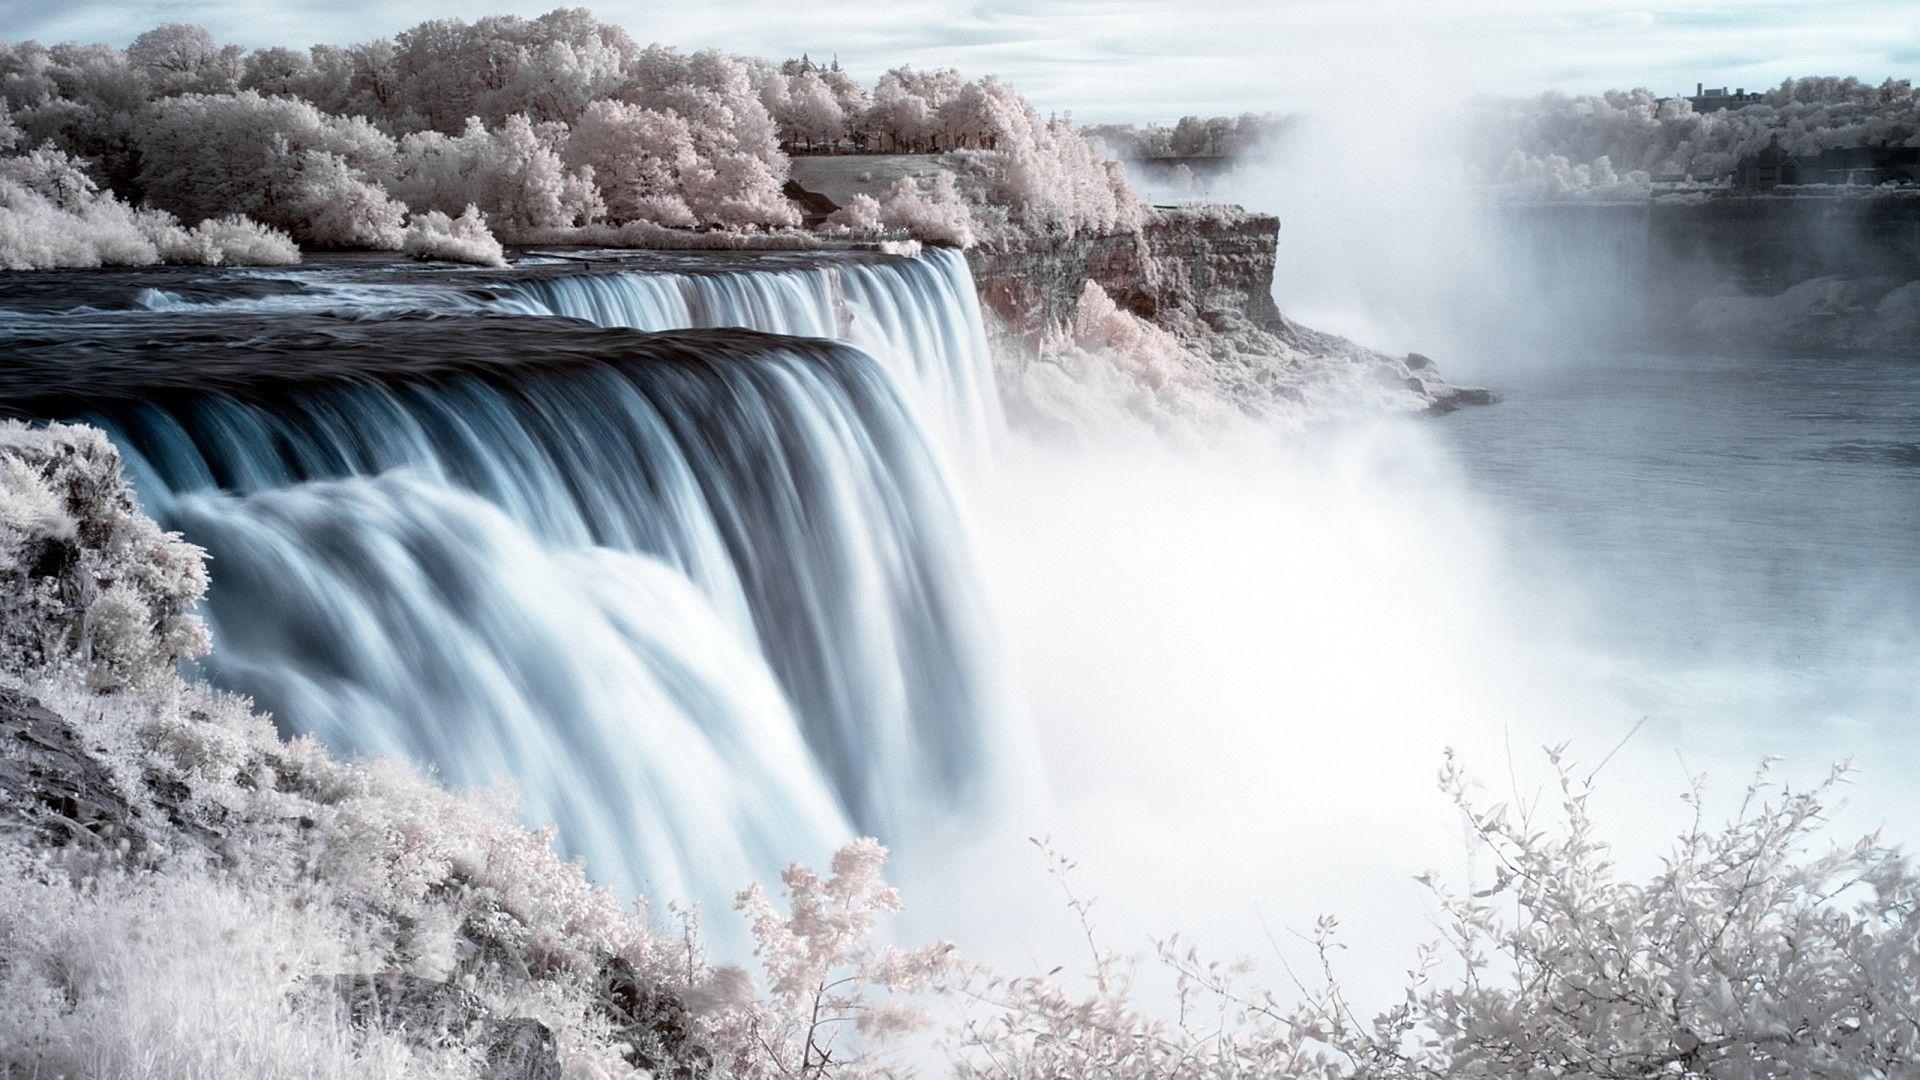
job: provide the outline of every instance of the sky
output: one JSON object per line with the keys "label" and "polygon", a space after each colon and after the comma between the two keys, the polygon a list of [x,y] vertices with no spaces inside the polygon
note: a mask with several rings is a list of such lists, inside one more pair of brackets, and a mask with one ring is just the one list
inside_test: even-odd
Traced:
{"label": "sky", "polygon": [[[1696,83],[1761,88],[1800,74],[1856,75],[1871,81],[1920,74],[1920,5],[1910,0],[1676,0],[1658,5],[1576,0],[917,0],[806,2],[791,0],[606,0],[588,5],[604,20],[623,24],[638,41],[720,49],[777,59],[806,52],[821,60],[834,55],[865,80],[900,62],[997,74],[1023,91],[1043,111],[1070,111],[1081,121],[1169,120],[1188,113],[1309,111],[1356,100],[1431,99],[1477,93],[1529,94],[1552,88],[1575,93],[1643,85],[1663,93],[1691,90]],[[226,40],[253,46],[361,42],[430,18],[539,13],[558,4],[515,0],[284,0],[0,0],[0,29],[6,39],[107,41],[123,45],[144,28],[166,21],[199,22]]]}

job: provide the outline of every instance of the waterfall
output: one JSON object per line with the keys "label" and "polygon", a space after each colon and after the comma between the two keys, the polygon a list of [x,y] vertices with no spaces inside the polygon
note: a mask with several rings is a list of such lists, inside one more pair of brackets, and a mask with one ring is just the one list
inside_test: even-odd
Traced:
{"label": "waterfall", "polygon": [[[996,421],[982,335],[963,261],[935,258],[760,272],[589,275],[494,284],[483,303],[377,306],[373,315],[251,302],[218,310],[182,305],[75,321],[61,342],[37,327],[41,362],[0,372],[19,409],[101,425],[122,449],[148,511],[209,551],[214,583],[206,609],[218,645],[208,674],[338,750],[429,763],[456,786],[512,782],[529,821],[557,823],[559,844],[618,890],[723,905],[734,889],[864,831],[911,850],[1024,789],[1030,765],[1020,724],[1014,723],[942,439],[988,438]],[[730,318],[803,333],[790,338],[722,329],[638,334],[625,325],[714,324]]]}
{"label": "waterfall", "polygon": [[589,273],[520,280],[509,284],[500,307],[514,313],[578,318],[602,326],[656,331],[713,327],[732,327],[853,343],[889,365],[941,442],[972,462],[983,461],[1002,422],[977,295],[964,257],[954,249],[934,248],[915,258],[841,262],[773,270]]}
{"label": "waterfall", "polygon": [[220,645],[216,675],[340,752],[433,763],[446,780],[466,788],[512,780],[529,819],[558,823],[564,848],[586,859],[597,879],[630,891],[716,902],[727,878],[744,882],[799,854],[827,850],[851,830],[766,664],[685,578],[660,559],[606,548],[553,548],[486,501],[402,469],[376,477],[304,484],[244,498],[202,492],[183,497],[169,522],[206,546],[220,576],[209,614]]}

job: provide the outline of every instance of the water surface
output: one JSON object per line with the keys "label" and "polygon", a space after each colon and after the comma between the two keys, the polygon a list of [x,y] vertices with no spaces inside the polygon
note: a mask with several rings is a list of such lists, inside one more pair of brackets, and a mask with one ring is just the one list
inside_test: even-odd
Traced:
{"label": "water surface", "polygon": [[1477,493],[1491,503],[1537,604],[1559,616],[1624,705],[1648,716],[1648,732],[1701,762],[1779,754],[1800,762],[1854,755],[1877,806],[1920,832],[1920,799],[1902,790],[1920,756],[1920,362],[1878,359],[1627,356],[1581,358],[1499,378],[1504,404],[1451,416],[1439,426]]}

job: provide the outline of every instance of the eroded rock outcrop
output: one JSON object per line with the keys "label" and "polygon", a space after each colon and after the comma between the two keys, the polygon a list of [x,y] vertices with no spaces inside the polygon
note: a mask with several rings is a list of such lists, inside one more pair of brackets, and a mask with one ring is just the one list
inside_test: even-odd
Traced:
{"label": "eroded rock outcrop", "polygon": [[147,838],[139,810],[122,793],[109,766],[87,748],[71,724],[18,689],[0,687],[0,832],[22,836],[37,847],[58,848],[75,846],[107,851],[124,844],[135,851],[145,848]]}
{"label": "eroded rock outcrop", "polygon": [[1207,426],[1228,412],[1306,420],[1351,411],[1440,411],[1492,399],[1485,391],[1463,391],[1449,384],[1430,361],[1413,364],[1295,323],[1277,309],[1272,294],[1280,221],[1231,206],[1155,209],[1137,233],[1032,236],[1020,243],[974,248],[969,258],[1002,365],[1001,382],[1011,413],[1047,425],[1090,426],[1115,416],[1130,416],[1158,427]]}

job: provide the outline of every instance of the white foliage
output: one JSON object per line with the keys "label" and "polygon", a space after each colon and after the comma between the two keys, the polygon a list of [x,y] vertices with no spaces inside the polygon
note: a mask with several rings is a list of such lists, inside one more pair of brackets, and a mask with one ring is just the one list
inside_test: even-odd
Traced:
{"label": "white foliage", "polygon": [[0,669],[11,674],[80,671],[95,688],[150,686],[170,680],[175,661],[202,656],[210,646],[205,627],[192,610],[207,586],[201,550],[160,529],[135,507],[119,476],[119,454],[105,436],[90,428],[57,426],[36,430],[8,420],[0,428],[0,580]]}
{"label": "white foliage", "polygon": [[943,171],[935,175],[929,190],[923,192],[911,177],[902,177],[879,203],[879,217],[882,226],[903,231],[915,239],[964,247],[972,246],[975,240],[971,213],[959,193],[952,173]]}
{"label": "white foliage", "polygon": [[1603,155],[1589,164],[1574,164],[1559,154],[1550,154],[1544,158],[1532,157],[1517,149],[1509,157],[1499,177],[1501,183],[1517,193],[1534,198],[1548,199],[1574,196],[1592,199],[1634,199],[1647,197],[1653,191],[1647,172],[1636,170],[1623,177],[1614,170],[1610,157]]}
{"label": "white foliage", "polygon": [[244,69],[242,47],[235,45],[221,46],[206,29],[192,24],[167,23],[139,35],[126,49],[126,58],[129,66],[144,73],[152,80],[155,90],[163,94],[190,92],[228,93],[236,90]]}
{"label": "white foliage", "polygon": [[[130,193],[188,223],[240,213],[315,246],[398,248],[408,208],[454,215],[475,204],[502,235],[516,241],[602,223],[756,233],[799,226],[800,212],[784,195],[789,165],[781,146],[960,152],[958,189],[968,213],[948,209],[945,191],[902,195],[886,229],[904,229],[940,243],[1018,242],[1024,234],[1135,231],[1142,212],[1120,169],[1062,121],[1043,121],[1015,92],[991,77],[968,82],[952,69],[896,68],[880,77],[871,95],[844,71],[795,63],[782,68],[709,50],[688,54],[658,44],[644,49],[582,9],[560,9],[534,19],[433,20],[361,45],[246,51],[218,43],[202,28],[170,23],[143,35],[133,47],[0,45],[0,147],[47,143],[79,158],[115,192]],[[73,221],[43,222],[37,214],[8,226],[20,266],[153,260],[136,241],[131,252],[96,225],[94,245]],[[214,258],[208,245],[167,232],[154,241],[189,261]]]}
{"label": "white foliage", "polygon": [[833,90],[818,72],[806,71],[789,80],[779,111],[775,115],[782,135],[787,141],[804,143],[808,145],[838,143],[847,133],[849,117]]}
{"label": "white foliage", "polygon": [[404,210],[370,179],[391,170],[396,152],[394,141],[361,118],[331,117],[306,102],[245,91],[237,94],[187,94],[157,102],[141,131],[141,180],[153,204],[191,221],[237,212],[288,231],[303,242],[326,246],[398,247]]}
{"label": "white foliage", "polygon": [[[1755,781],[1734,819],[1716,827],[1701,819],[1699,786],[1686,797],[1696,813],[1658,870],[1643,881],[1623,877],[1586,806],[1592,790],[1558,748],[1548,752],[1558,770],[1557,821],[1519,804],[1489,804],[1449,760],[1441,784],[1497,873],[1490,886],[1462,895],[1423,875],[1438,904],[1441,941],[1417,950],[1403,997],[1376,1013],[1361,1012],[1342,991],[1336,968],[1338,921],[1324,916],[1307,939],[1319,955],[1318,970],[1288,973],[1290,988],[1276,992],[1252,982],[1253,964],[1212,962],[1175,938],[1158,943],[1154,958],[1174,976],[1175,1008],[1151,1008],[1134,989],[1138,960],[1101,947],[1086,902],[1067,892],[1095,954],[1084,981],[973,969],[947,989],[989,1009],[964,1021],[959,1040],[962,1075],[1030,1078],[1077,1076],[1384,1078],[1581,1076],[1599,1078],[1907,1075],[1920,1065],[1920,1033],[1912,1019],[1920,929],[1920,881],[1903,855],[1873,837],[1836,845],[1820,834],[1839,775],[1807,792]],[[1048,850],[1049,866],[1064,882],[1073,865]]]}
{"label": "white foliage", "polygon": [[857,235],[877,234],[882,228],[881,202],[873,196],[863,193],[855,193],[849,201],[830,215],[826,224],[833,230],[844,230]]}
{"label": "white foliage", "polygon": [[0,1069],[18,1067],[30,1075],[110,1077],[143,1080],[253,1076],[332,1078],[471,1077],[475,1063],[470,1047],[428,1048],[385,1030],[350,1026],[337,1003],[325,1001],[333,976],[354,967],[353,936],[339,909],[319,895],[264,890],[199,870],[164,875],[106,872],[79,882],[11,842],[0,843],[0,997]]}
{"label": "white foliage", "polygon": [[1156,124],[1105,124],[1084,126],[1081,133],[1127,159],[1144,159],[1190,157],[1234,157],[1248,154],[1279,138],[1293,121],[1288,117],[1273,113],[1246,113],[1236,116],[1184,116],[1172,127]]}
{"label": "white foliage", "polygon": [[699,168],[688,123],[675,113],[650,110],[626,102],[598,101],[588,107],[575,125],[564,148],[567,163],[577,169],[590,169],[609,216],[616,221],[648,221],[663,225],[690,226],[696,221],[684,195],[683,178]]}
{"label": "white foliage", "polygon": [[359,62],[388,85],[389,93],[375,103],[394,130],[408,132],[430,129],[451,134],[462,129],[470,116],[496,127],[517,114],[538,121],[570,122],[593,100],[614,96],[627,80],[638,50],[623,29],[598,22],[586,8],[560,8],[531,20],[510,16],[485,17],[470,24],[456,19],[431,20],[409,28]]}
{"label": "white foliage", "polygon": [[830,232],[870,239],[903,235],[915,241],[970,248],[976,241],[971,210],[959,191],[953,173],[943,170],[937,173],[924,190],[913,177],[901,177],[879,199],[857,192],[846,204],[827,218],[826,229]]}
{"label": "white foliage", "polygon": [[486,220],[477,207],[469,204],[457,219],[435,210],[414,214],[407,228],[402,247],[404,253],[415,258],[471,263],[486,266],[504,266],[506,262],[502,246],[489,230]]}
{"label": "white foliage", "polygon": [[204,220],[190,230],[196,251],[203,253],[209,265],[242,265],[261,266],[294,265],[300,262],[300,250],[290,237],[281,231],[239,215],[225,215]]}
{"label": "white foliage", "polygon": [[1662,98],[1645,88],[1594,95],[1545,94],[1525,101],[1482,100],[1472,115],[1482,150],[1482,169],[1492,179],[1512,170],[1510,154],[1527,170],[1520,181],[1531,182],[1543,171],[1573,187],[1585,186],[1570,171],[1584,166],[1598,170],[1602,159],[1623,176],[1639,173],[1716,181],[1727,177],[1741,158],[1760,151],[1776,136],[1789,154],[1815,154],[1826,148],[1865,145],[1909,145],[1920,133],[1920,95],[1908,80],[1889,80],[1873,86],[1852,78],[1821,77],[1784,80],[1759,102],[1736,109],[1696,112],[1684,98]]}
{"label": "white foliage", "polygon": [[961,190],[974,210],[974,230],[998,239],[1033,233],[1126,232],[1138,230],[1145,213],[1120,167],[1063,120],[1045,121],[1012,88],[990,76],[970,83],[948,68],[924,73],[903,66],[882,76],[863,124],[873,138],[886,146],[959,150]]}
{"label": "white foliage", "polygon": [[[790,226],[799,223],[799,215],[781,191],[787,177],[787,162],[778,145],[775,123],[753,81],[753,68],[743,60],[710,49],[686,55],[656,44],[643,51],[633,62],[619,99],[646,112],[675,117],[684,125],[687,152],[678,147],[678,132],[656,131],[665,141],[643,140],[662,161],[671,161],[679,192],[695,222],[735,229]],[[619,217],[609,196],[609,212]]]}
{"label": "white foliage", "polygon": [[161,261],[158,247],[140,228],[124,205],[104,198],[73,209],[13,180],[0,177],[0,268],[15,270],[113,265],[148,265]]}
{"label": "white foliage", "polygon": [[556,123],[546,130],[536,128],[526,115],[514,114],[492,132],[475,116],[459,137],[432,131],[410,134],[400,141],[394,174],[384,182],[389,192],[416,211],[433,210],[455,215],[468,205],[478,206],[496,228],[511,236],[529,229],[559,228],[594,222],[605,210],[594,187],[591,167],[568,173],[555,144],[566,140],[566,128]]}
{"label": "white foliage", "polygon": [[[824,878],[804,865],[795,863],[782,873],[787,910],[783,913],[757,885],[738,894],[736,906],[750,921],[773,1006],[752,1034],[769,1059],[764,1064],[784,1076],[817,1077],[843,1073],[867,1075],[891,1073],[875,1052],[892,1040],[926,1026],[929,1018],[902,1003],[869,1001],[868,992],[909,993],[923,990],[948,974],[957,957],[950,943],[939,943],[921,950],[879,949],[873,944],[877,917],[902,911],[900,894],[883,879],[887,850],[871,838],[846,845],[834,854],[830,876]],[[861,1047],[842,1026],[852,1026],[867,1043]]]}
{"label": "white foliage", "polygon": [[298,262],[298,249],[283,235],[234,215],[190,229],[183,229],[172,215],[156,210],[134,210],[108,192],[98,190],[80,162],[48,145],[29,153],[0,158],[0,267],[15,269],[168,263],[281,265]]}

